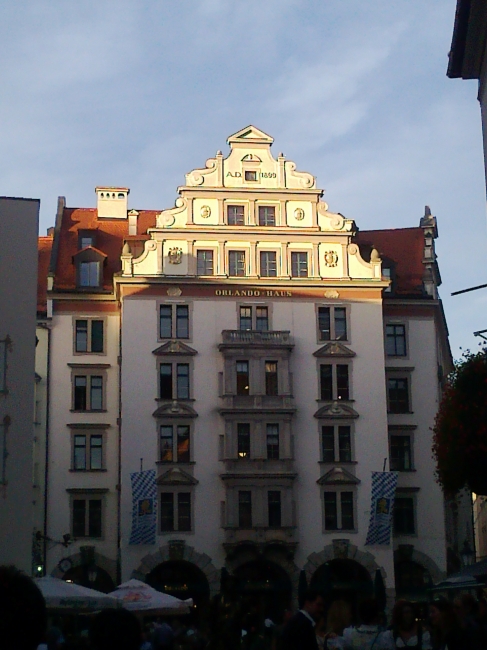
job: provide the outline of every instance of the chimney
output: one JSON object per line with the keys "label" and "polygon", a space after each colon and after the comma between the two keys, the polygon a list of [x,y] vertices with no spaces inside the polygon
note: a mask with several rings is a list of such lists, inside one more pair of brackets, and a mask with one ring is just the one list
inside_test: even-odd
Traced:
{"label": "chimney", "polygon": [[128,200],[129,188],[121,187],[96,187],[98,218],[123,219],[127,219]]}

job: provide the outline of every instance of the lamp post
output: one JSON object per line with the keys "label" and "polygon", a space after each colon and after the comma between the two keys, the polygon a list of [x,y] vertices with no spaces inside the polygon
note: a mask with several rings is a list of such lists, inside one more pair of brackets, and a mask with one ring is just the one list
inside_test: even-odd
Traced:
{"label": "lamp post", "polygon": [[475,553],[470,546],[469,542],[466,538],[463,544],[463,548],[460,554],[461,556],[463,566],[466,567],[470,566],[474,563],[475,559]]}

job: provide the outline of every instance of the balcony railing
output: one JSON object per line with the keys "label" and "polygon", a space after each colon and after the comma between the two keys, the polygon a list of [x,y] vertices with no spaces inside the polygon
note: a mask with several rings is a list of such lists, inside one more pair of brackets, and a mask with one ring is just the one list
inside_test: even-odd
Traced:
{"label": "balcony railing", "polygon": [[251,529],[240,529],[236,527],[225,526],[225,540],[226,544],[239,544],[247,542],[261,544],[277,543],[286,544],[292,544],[296,542],[297,538],[296,526],[285,526],[278,528],[260,527],[256,526]]}
{"label": "balcony railing", "polygon": [[289,331],[275,331],[271,330],[267,331],[255,330],[222,330],[222,340],[223,344],[252,345],[281,345],[293,346],[292,338]]}

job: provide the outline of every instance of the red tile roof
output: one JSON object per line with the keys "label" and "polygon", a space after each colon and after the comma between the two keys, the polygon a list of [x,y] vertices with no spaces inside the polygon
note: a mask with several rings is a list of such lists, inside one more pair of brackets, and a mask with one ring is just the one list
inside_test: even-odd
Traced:
{"label": "red tile roof", "polygon": [[[60,234],[60,240],[54,285],[54,289],[76,289],[76,270],[73,261],[73,257],[78,251],[78,230],[96,230],[96,248],[107,255],[106,263],[103,272],[103,289],[111,290],[113,285],[112,281],[113,275],[121,270],[121,264],[120,257],[122,250],[124,238],[128,236],[128,219],[102,219],[98,220],[96,208],[64,208]],[[146,211],[139,211],[137,227],[137,232],[144,235],[149,227],[154,227],[156,222],[156,216],[160,211]]]}
{"label": "red tile roof", "polygon": [[368,254],[367,248],[375,247],[378,251],[383,260],[392,260],[395,264],[395,295],[423,295],[423,288],[422,279],[424,271],[424,266],[422,262],[424,247],[424,234],[422,228],[418,227],[381,230],[359,231],[356,236],[354,241]]}
{"label": "red tile roof", "polygon": [[47,309],[47,301],[46,297],[47,293],[47,277],[51,253],[53,241],[53,236],[42,236],[38,238],[38,269],[37,292],[37,313],[45,313]]}

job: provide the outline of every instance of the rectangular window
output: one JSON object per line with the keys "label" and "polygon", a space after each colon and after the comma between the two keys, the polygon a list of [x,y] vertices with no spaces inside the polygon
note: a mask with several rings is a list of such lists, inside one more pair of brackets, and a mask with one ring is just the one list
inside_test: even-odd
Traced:
{"label": "rectangular window", "polygon": [[318,307],[318,319],[319,341],[342,340],[347,340],[347,325],[346,308],[342,307]]}
{"label": "rectangular window", "polygon": [[237,395],[249,395],[249,361],[236,361],[236,383]]}
{"label": "rectangular window", "polygon": [[268,308],[264,306],[265,307],[256,307],[256,330],[261,331],[268,331],[269,325]]}
{"label": "rectangular window", "polygon": [[407,534],[415,534],[414,497],[395,496],[393,516],[394,520],[394,535]]}
{"label": "rectangular window", "polygon": [[329,364],[321,364],[320,367],[320,399],[329,401],[333,399],[333,376],[332,372],[333,366]]}
{"label": "rectangular window", "polygon": [[197,275],[201,276],[214,275],[213,256],[213,250],[197,250]]}
{"label": "rectangular window", "polygon": [[341,462],[351,462],[352,458],[351,447],[351,426],[338,426],[338,438],[339,460]]}
{"label": "rectangular window", "polygon": [[[383,267],[382,268],[382,274],[385,278],[387,280],[392,280],[392,276],[392,272],[391,268]],[[388,287],[384,288],[384,292],[391,293],[392,293],[392,281],[391,282]]]}
{"label": "rectangular window", "polygon": [[335,426],[322,426],[322,456],[323,462],[335,462]]}
{"label": "rectangular window", "polygon": [[174,531],[174,497],[173,493],[161,493],[160,503],[161,509],[161,532],[167,532]]}
{"label": "rectangular window", "polygon": [[177,399],[189,399],[190,395],[189,386],[189,364],[177,364]]}
{"label": "rectangular window", "polygon": [[90,436],[90,470],[99,470],[103,468],[103,436],[99,434],[95,434]]}
{"label": "rectangular window", "polygon": [[342,364],[333,365],[331,364],[320,364],[320,399],[329,401],[332,400],[350,400],[349,381],[349,370],[348,365]]}
{"label": "rectangular window", "polygon": [[404,324],[388,324],[386,327],[386,356],[406,356],[406,329]]}
{"label": "rectangular window", "polygon": [[187,425],[177,425],[177,461],[181,463],[185,463],[190,462],[190,427]]}
{"label": "rectangular window", "polygon": [[266,424],[266,439],[267,455],[267,459],[272,460],[279,460],[279,424]]}
{"label": "rectangular window", "polygon": [[281,528],[281,491],[268,491],[268,524],[270,528]]}
{"label": "rectangular window", "polygon": [[173,399],[173,390],[172,383],[173,385],[172,372],[172,364],[165,363],[160,365],[160,399]]}
{"label": "rectangular window", "polygon": [[161,425],[160,430],[160,460],[164,462],[173,462],[173,425]]}
{"label": "rectangular window", "polygon": [[408,379],[406,378],[398,378],[388,377],[388,391],[389,413],[406,413],[410,412],[409,400]]}
{"label": "rectangular window", "polygon": [[75,352],[88,352],[88,320],[82,319],[84,320],[76,320],[75,327]]}
{"label": "rectangular window", "polygon": [[235,225],[239,226],[244,225],[245,221],[245,213],[243,205],[227,205],[227,219],[228,225]]}
{"label": "rectangular window", "polygon": [[277,361],[265,361],[265,394],[268,396],[278,396],[278,365]]}
{"label": "rectangular window", "polygon": [[291,252],[291,277],[308,277],[308,254],[305,252]]}
{"label": "rectangular window", "polygon": [[88,247],[90,247],[94,246],[94,243],[93,236],[82,235],[80,238],[79,243],[79,249],[82,250]]}
{"label": "rectangular window", "polygon": [[86,435],[75,435],[74,438],[73,461],[73,470],[86,470]]}
{"label": "rectangular window", "polygon": [[186,305],[176,305],[176,338],[181,339],[189,339],[189,307]]}
{"label": "rectangular window", "polygon": [[90,320],[91,330],[91,334],[90,338],[91,346],[91,353],[102,353],[104,349],[104,324],[103,320]]}
{"label": "rectangular window", "polygon": [[353,492],[340,492],[341,502],[341,530],[353,530],[354,528],[353,496]]}
{"label": "rectangular window", "polygon": [[90,410],[103,410],[103,376],[90,376]]}
{"label": "rectangular window", "polygon": [[246,262],[245,251],[229,251],[229,276],[240,277],[244,277],[246,274]]}
{"label": "rectangular window", "polygon": [[81,287],[98,287],[100,283],[99,275],[100,262],[96,261],[92,261],[88,262],[80,262],[79,269],[79,279]]}
{"label": "rectangular window", "polygon": [[237,452],[239,458],[250,458],[250,423],[237,423]]}
{"label": "rectangular window", "polygon": [[75,539],[84,537],[97,538],[102,537],[102,499],[77,498],[72,500],[72,534]]}
{"label": "rectangular window", "polygon": [[407,471],[412,469],[411,437],[408,435],[390,435],[390,471]]}
{"label": "rectangular window", "polygon": [[241,306],[239,316],[239,330],[252,330],[252,307],[248,306]]}
{"label": "rectangular window", "polygon": [[172,338],[172,305],[160,305],[160,338]]}
{"label": "rectangular window", "polygon": [[252,527],[252,496],[250,491],[239,491],[238,493],[239,507],[238,511],[239,519],[239,528],[247,529]]}
{"label": "rectangular window", "polygon": [[191,494],[186,492],[181,492],[177,494],[178,500],[178,531],[186,532],[191,531]]}
{"label": "rectangular window", "polygon": [[76,434],[73,438],[73,458],[72,469],[77,471],[90,470],[99,470],[103,469],[103,434]]}
{"label": "rectangular window", "polygon": [[257,171],[248,171],[248,170],[244,172],[244,177],[245,181],[250,181],[254,182],[258,180],[257,177]]}
{"label": "rectangular window", "polygon": [[74,381],[74,410],[79,411],[83,411],[87,410],[87,376],[75,376]]}
{"label": "rectangular window", "polygon": [[333,492],[325,492],[324,495],[325,524],[325,530],[338,530],[338,520],[337,497],[337,493]]}
{"label": "rectangular window", "polygon": [[275,251],[260,251],[260,275],[263,277],[277,277],[277,256]]}
{"label": "rectangular window", "polygon": [[276,226],[275,211],[275,206],[259,206],[258,210],[259,226]]}
{"label": "rectangular window", "polygon": [[337,399],[349,400],[349,369],[348,365],[341,364],[336,364]]}

